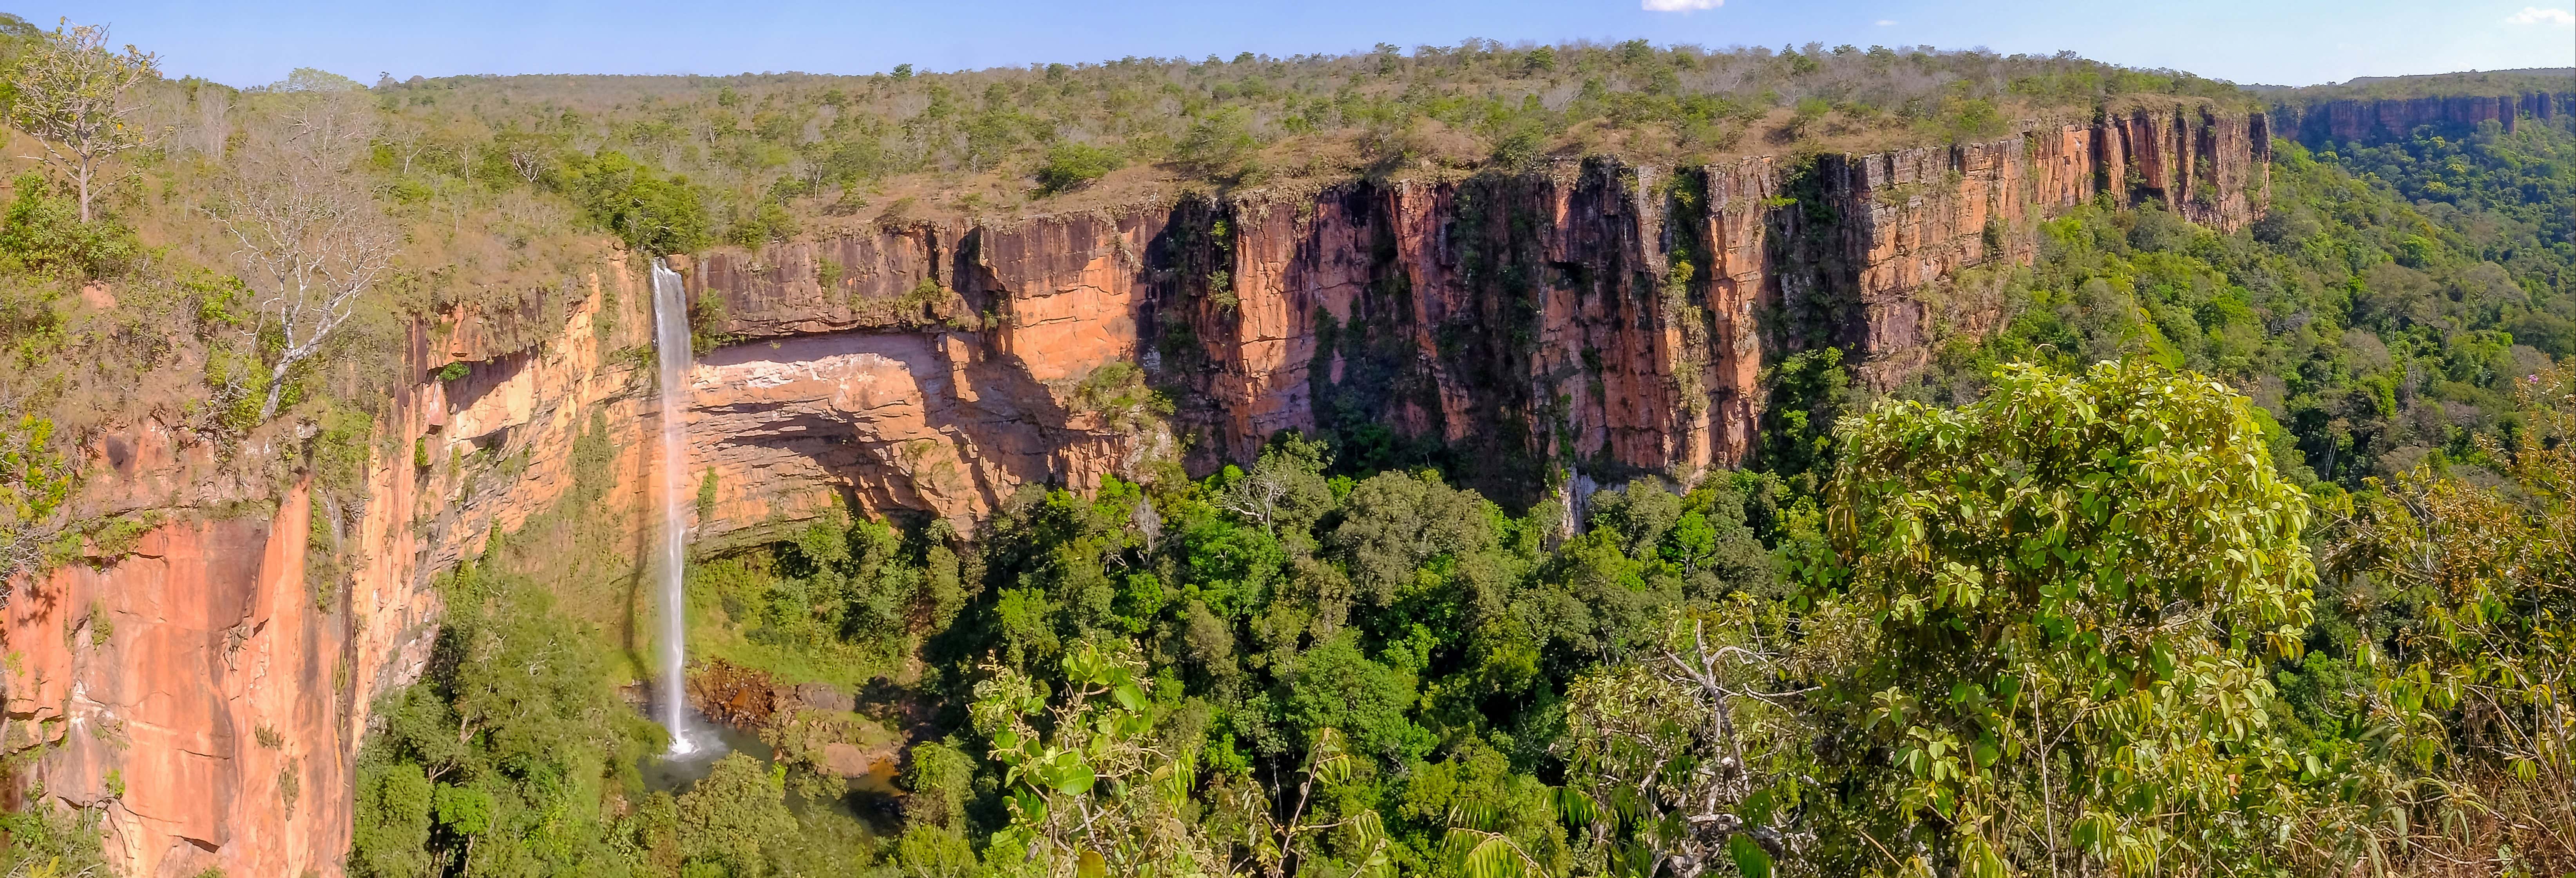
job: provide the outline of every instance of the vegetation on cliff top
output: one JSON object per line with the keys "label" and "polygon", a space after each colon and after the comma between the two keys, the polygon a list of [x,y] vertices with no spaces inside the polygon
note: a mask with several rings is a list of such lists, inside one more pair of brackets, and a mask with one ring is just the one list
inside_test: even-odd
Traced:
{"label": "vegetation on cliff top", "polygon": [[2313,104],[2342,100],[2372,100],[2475,96],[2486,97],[2540,93],[2564,95],[2576,89],[2576,68],[2539,68],[2390,77],[2359,77],[2343,83],[2284,89],[2265,89],[2264,97],[2299,104]]}
{"label": "vegetation on cliff top", "polygon": [[[2251,104],[2232,87],[2169,71],[2139,71],[2061,55],[2040,57],[1909,47],[1821,46],[1716,50],[1647,44],[1526,46],[1472,40],[1453,46],[1292,57],[1127,58],[1107,63],[856,77],[766,74],[725,77],[465,76],[378,84],[392,123],[383,162],[427,198],[460,184],[503,190],[527,186],[591,193],[604,165],[635,186],[701,194],[712,239],[749,246],[838,222],[1053,209],[1136,197],[1152,186],[1214,186],[1520,164],[1552,154],[1612,153],[1665,162],[1798,149],[1859,149],[2002,135],[2023,117],[2090,119],[2097,105],[2136,95]],[[640,247],[698,246],[709,239],[644,235],[593,209],[595,217]],[[1049,199],[1088,187],[1114,189],[1060,203]]]}

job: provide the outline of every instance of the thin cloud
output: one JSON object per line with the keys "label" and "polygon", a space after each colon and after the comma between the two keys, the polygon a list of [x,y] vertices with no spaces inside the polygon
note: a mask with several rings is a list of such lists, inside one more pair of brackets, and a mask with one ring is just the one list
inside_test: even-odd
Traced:
{"label": "thin cloud", "polygon": [[1691,12],[1707,10],[1722,6],[1725,0],[1641,0],[1641,8],[1649,11],[1668,12]]}
{"label": "thin cloud", "polygon": [[1893,20],[1882,19],[1876,21],[1874,25],[1882,27],[1892,26],[1898,23]]}
{"label": "thin cloud", "polygon": [[2576,25],[2576,13],[2566,10],[2536,7],[2526,7],[2522,10],[2504,20],[2508,23],[2519,25],[2540,25],[2544,24],[2561,26]]}

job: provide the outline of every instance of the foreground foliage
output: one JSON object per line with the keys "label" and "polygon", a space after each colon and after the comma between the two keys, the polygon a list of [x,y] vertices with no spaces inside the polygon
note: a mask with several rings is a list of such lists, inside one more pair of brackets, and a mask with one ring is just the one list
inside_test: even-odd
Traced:
{"label": "foreground foliage", "polygon": [[[1323,449],[1290,437],[1251,468],[1153,491],[1114,482],[1093,496],[1033,492],[1010,505],[966,567],[982,587],[924,649],[962,659],[917,691],[952,737],[913,747],[901,823],[847,867],[915,875],[1467,874],[2324,874],[2372,857],[2394,866],[2477,852],[2503,869],[2563,861],[2543,826],[2566,786],[2563,627],[2546,586],[2510,579],[2457,599],[2417,595],[2364,676],[2323,677],[2315,605],[2307,498],[2280,477],[2250,400],[2204,378],[2136,360],[2069,376],[2030,366],[2003,370],[1986,398],[1956,410],[1888,401],[1843,424],[1836,472],[1821,497],[1777,507],[1775,482],[1722,473],[1678,496],[1649,479],[1597,496],[1581,531],[1509,515],[1425,472],[1326,478]],[[836,871],[789,859],[802,818],[784,773],[736,756],[680,796],[640,791],[631,769],[657,732],[617,704],[539,595],[476,572],[458,579],[457,606],[489,608],[451,627],[430,681],[395,703],[367,752],[355,865],[363,874],[514,873],[761,875]],[[2366,505],[2375,531],[2349,531],[2342,583],[2421,554],[2402,539],[2477,525],[2478,503],[2440,501],[2420,523],[2401,503]],[[2444,576],[2551,576],[2549,541],[2507,566],[2457,543]],[[2565,455],[2535,437],[2516,476],[2546,487]],[[2357,702],[2352,727],[2317,727],[2303,709],[2320,698]],[[491,679],[452,671],[465,659],[547,673]],[[833,558],[813,534],[777,551]],[[2444,625],[2441,650],[2406,632],[2415,624]],[[864,522],[840,539],[892,540]]]}

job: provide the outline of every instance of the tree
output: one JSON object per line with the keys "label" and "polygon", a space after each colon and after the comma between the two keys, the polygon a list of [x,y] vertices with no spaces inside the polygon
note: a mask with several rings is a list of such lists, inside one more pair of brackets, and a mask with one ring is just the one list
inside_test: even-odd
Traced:
{"label": "tree", "polygon": [[1202,786],[1194,739],[1175,738],[1156,724],[1169,705],[1154,700],[1153,685],[1131,642],[1082,642],[1062,659],[1063,687],[1050,699],[1045,684],[1007,666],[986,666],[992,677],[976,685],[970,710],[977,731],[991,741],[990,759],[1003,769],[1003,799],[1010,823],[993,835],[986,861],[1002,875],[1092,878],[1110,875],[1170,878],[1216,875],[1262,875],[1283,878],[1318,854],[1318,841],[1338,834],[1355,861],[1333,875],[1385,875],[1388,841],[1377,813],[1366,809],[1330,817],[1316,815],[1313,806],[1352,780],[1357,762],[1331,727],[1315,730],[1296,790],[1264,790],[1220,769]]}
{"label": "tree", "polygon": [[784,803],[783,767],[765,767],[760,760],[735,752],[717,761],[710,774],[677,799],[678,822],[684,853],[692,862],[726,864],[731,875],[756,876],[768,872],[764,849],[791,839],[796,829],[795,818]]}
{"label": "tree", "polygon": [[616,151],[604,151],[594,156],[571,156],[556,182],[601,225],[622,237],[632,247],[656,254],[686,252],[706,244],[711,238],[708,215],[700,192],[682,176],[657,177],[651,169]]}
{"label": "tree", "polygon": [[[1813,734],[1802,698],[1812,689],[1789,681],[1815,674],[1780,605],[1738,594],[1713,605],[1671,611],[1658,638],[1635,659],[1587,675],[1570,685],[1567,696],[1568,799],[1578,805],[1566,809],[1592,832],[1596,847],[1609,855],[1612,874],[1695,876],[1724,873],[1724,864],[1769,863],[1771,849],[1794,849],[1811,832],[1789,825],[1805,755],[1798,741]],[[1808,644],[1828,643],[1837,627],[1810,619]]]}
{"label": "tree", "polygon": [[58,195],[41,174],[31,171],[15,180],[17,195],[0,218],[0,267],[54,274],[76,280],[100,277],[116,272],[129,263],[141,248],[131,230],[112,222],[85,223],[79,220],[76,207]]}
{"label": "tree", "polygon": [[[68,459],[52,446],[53,421],[22,413],[13,421],[0,417],[0,582],[39,561],[43,554],[43,539],[51,534],[38,532],[38,527],[55,513],[76,483],[75,462]],[[0,587],[0,600],[5,600],[7,590]]]}
{"label": "tree", "polygon": [[113,155],[143,144],[144,131],[126,119],[141,106],[128,101],[128,93],[138,84],[158,77],[157,56],[127,45],[121,54],[108,50],[106,27],[66,24],[46,34],[24,55],[14,77],[17,93],[10,109],[10,123],[38,139],[46,155],[30,156],[61,169],[75,185],[81,222],[93,222],[96,183],[103,163]]}
{"label": "tree", "polygon": [[1200,117],[1174,148],[1174,162],[1183,172],[1202,177],[1221,177],[1236,174],[1259,146],[1250,126],[1250,119],[1240,107],[1225,107]]}
{"label": "tree", "polygon": [[1037,175],[1042,194],[1055,194],[1079,188],[1117,169],[1121,165],[1120,157],[1113,151],[1089,144],[1067,142],[1050,148]]}
{"label": "tree", "polygon": [[282,340],[259,415],[263,421],[275,415],[290,371],[319,352],[335,331],[355,313],[358,300],[385,275],[400,237],[375,200],[371,186],[354,166],[376,129],[374,111],[362,95],[344,91],[315,91],[286,95],[284,112],[264,125],[254,126],[229,178],[223,200],[208,213],[237,239],[246,282],[258,293],[263,332],[274,329]]}
{"label": "tree", "polygon": [[[2576,366],[2561,365],[2526,377],[2514,389],[2526,423],[2509,444],[2481,435],[2478,449],[2508,480],[2499,486],[2420,468],[2385,484],[2374,478],[2350,526],[2350,536],[2332,555],[2337,579],[2355,583],[2346,599],[2367,603],[2373,586],[2383,585],[2404,623],[2360,659],[2378,668],[2365,722],[2389,733],[2408,777],[2460,782],[2458,793],[2439,797],[2389,797],[2415,818],[2367,828],[2375,844],[2385,838],[2397,850],[2426,851],[2427,862],[2474,862],[2503,871],[2517,854],[2539,874],[2557,874],[2576,864],[2576,704],[2576,635],[2566,623],[2576,617],[2576,438]],[[2470,822],[2487,823],[2506,845],[2461,844],[2446,828]]]}
{"label": "tree", "polygon": [[1323,474],[1325,449],[1321,444],[1293,436],[1264,449],[1251,471],[1231,481],[1213,500],[1219,507],[1276,535],[1283,529],[1303,532],[1332,507],[1333,497]]}
{"label": "tree", "polygon": [[[1006,873],[1031,876],[1196,875],[1220,870],[1223,856],[1184,818],[1196,772],[1194,753],[1173,751],[1152,736],[1151,683],[1129,644],[1084,644],[1064,656],[1065,690],[1052,704],[1042,683],[1004,666],[987,667],[993,678],[977,684],[971,709],[976,729],[993,743],[990,758],[1004,768],[1004,795],[1011,823],[993,836],[991,862],[1012,864]],[[1039,730],[1041,721],[1052,726],[1052,735]]]}
{"label": "tree", "polygon": [[1857,868],[1999,876],[2022,870],[2069,874],[2103,864],[2128,873],[2177,868],[2226,873],[2264,870],[2301,818],[2285,802],[2292,762],[2271,729],[2275,706],[2262,655],[2296,656],[2309,620],[2314,567],[2301,537],[2309,500],[2276,474],[2249,401],[2216,381],[2142,362],[2104,363],[2077,377],[2019,363],[2001,369],[1987,398],[1956,410],[1892,402],[1845,421],[1826,531],[1843,570],[1825,606],[1876,624],[1851,654],[1868,657],[1834,687],[1857,728],[1889,758],[1849,763],[1849,781],[1898,807],[1865,809],[1850,827]]}

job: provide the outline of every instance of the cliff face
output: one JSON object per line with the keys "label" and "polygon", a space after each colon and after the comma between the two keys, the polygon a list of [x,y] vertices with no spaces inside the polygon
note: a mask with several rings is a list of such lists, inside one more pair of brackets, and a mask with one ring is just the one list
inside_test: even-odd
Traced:
{"label": "cliff face", "polygon": [[[2265,197],[2266,120],[2188,110],[2135,113],[1955,147],[1667,169],[1601,160],[1439,182],[1353,182],[1316,191],[1146,205],[1123,212],[961,226],[918,225],[681,260],[702,329],[721,340],[690,372],[688,486],[707,489],[692,527],[701,549],[752,540],[839,506],[928,512],[970,527],[1024,484],[1088,487],[1177,459],[1195,473],[1251,457],[1280,429],[1333,432],[1351,452],[1394,465],[1437,455],[1465,480],[1510,503],[1542,500],[1563,478],[1606,478],[1744,462],[1764,403],[1763,368],[1787,353],[1830,344],[1853,349],[1868,380],[1888,382],[1925,362],[1933,339],[1991,328],[1998,304],[1950,281],[1961,267],[2030,259],[2032,225],[2087,200],[2163,200],[2200,222],[2233,228],[2259,215]],[[299,482],[271,506],[237,502],[270,495],[222,467],[215,444],[144,417],[93,446],[77,515],[162,515],[132,547],[17,582],[0,630],[12,652],[0,748],[35,751],[20,775],[54,797],[107,810],[112,852],[128,876],[340,874],[354,761],[375,698],[418,677],[437,630],[436,574],[564,501],[585,471],[607,488],[581,512],[631,540],[588,562],[611,578],[633,574],[654,524],[640,513],[657,476],[650,327],[640,258],[603,262],[585,285],[532,295],[509,314],[456,313],[415,331],[406,361],[420,379],[390,400],[364,481],[336,488]],[[1176,403],[1166,417],[1139,404],[1146,386]],[[637,655],[651,648],[625,620],[609,620]],[[430,377],[453,361],[469,365],[455,381]],[[238,454],[279,446],[255,436]]]}
{"label": "cliff face", "polygon": [[354,744],[344,691],[321,685],[345,659],[345,620],[319,612],[304,582],[304,540],[310,494],[299,487],[271,519],[241,518],[162,527],[144,536],[126,559],[107,569],[71,566],[18,590],[6,610],[11,652],[7,740],[15,750],[42,742],[47,748],[37,767],[49,796],[104,804],[112,857],[151,875],[160,863],[212,863],[224,851],[234,852],[225,866],[245,874],[283,874],[334,860],[350,817],[348,753]]}
{"label": "cliff face", "polygon": [[[691,290],[755,358],[767,338],[842,331],[923,352],[907,374],[957,390],[954,414],[901,416],[905,446],[960,478],[929,480],[898,464],[886,439],[847,415],[822,416],[809,436],[846,449],[792,478],[827,472],[866,500],[973,518],[1021,482],[1087,484],[1159,445],[1076,416],[1078,385],[1111,363],[1136,362],[1180,407],[1172,419],[1194,472],[1249,458],[1280,429],[1445,447],[1454,473],[1507,500],[1532,501],[1552,469],[1607,476],[1742,463],[1762,407],[1764,355],[1839,344],[1865,355],[1864,376],[1885,383],[1922,365],[1935,335],[1989,329],[1998,303],[1939,290],[1957,269],[1994,260],[2028,261],[2034,223],[2103,194],[2126,206],[2157,199],[2200,223],[2233,229],[2257,217],[2267,191],[2267,119],[2186,108],[2118,113],[2095,125],[2054,127],[1994,141],[1867,155],[1660,170],[1605,161],[1436,183],[1370,183],[1132,211],[1122,216],[1040,217],[1002,226],[918,227],[709,255],[690,277]],[[749,462],[763,452],[735,450],[746,463],[717,471],[756,497],[782,494],[763,479],[795,467]]]}
{"label": "cliff face", "polygon": [[2367,141],[2387,137],[2403,137],[2417,127],[2431,125],[2449,131],[2469,129],[2489,120],[2499,123],[2504,131],[2514,131],[2523,116],[2547,121],[2576,110],[2576,93],[2532,92],[2518,95],[2433,97],[2405,99],[2354,99],[2327,101],[2304,105],[2284,105],[2275,109],[2285,131],[2304,143]]}
{"label": "cliff face", "polygon": [[[229,450],[149,416],[104,435],[90,447],[75,516],[148,515],[159,521],[124,548],[92,547],[93,558],[13,581],[0,627],[8,652],[0,748],[23,759],[14,780],[51,798],[104,812],[110,860],[127,876],[194,876],[213,866],[233,875],[339,875],[350,836],[355,757],[376,697],[416,679],[428,658],[440,609],[430,578],[555,502],[573,482],[567,451],[595,411],[617,453],[605,466],[616,486],[597,514],[620,517],[645,487],[642,431],[650,372],[608,352],[649,340],[649,330],[640,289],[617,262],[510,326],[460,313],[445,338],[416,329],[406,358],[418,376],[457,358],[476,361],[466,377],[447,383],[426,378],[396,395],[379,423],[378,457],[360,483],[329,491],[305,478],[279,490],[272,504],[223,457],[255,461],[286,438],[255,434]],[[539,339],[521,348],[487,346],[510,337]]]}

